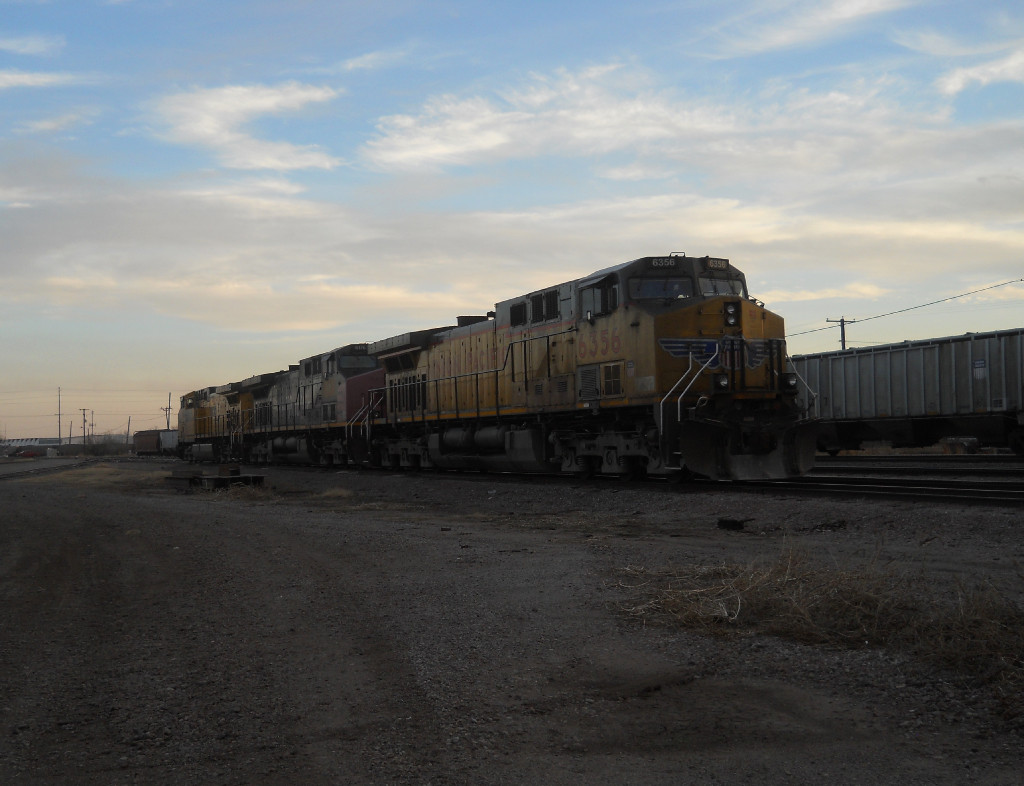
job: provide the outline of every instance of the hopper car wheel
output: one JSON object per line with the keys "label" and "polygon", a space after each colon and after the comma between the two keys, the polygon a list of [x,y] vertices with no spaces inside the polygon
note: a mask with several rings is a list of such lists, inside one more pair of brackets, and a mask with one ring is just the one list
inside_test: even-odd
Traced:
{"label": "hopper car wheel", "polygon": [[1008,439],[1008,443],[1011,450],[1017,455],[1024,456],[1024,429],[1018,428],[1010,433]]}

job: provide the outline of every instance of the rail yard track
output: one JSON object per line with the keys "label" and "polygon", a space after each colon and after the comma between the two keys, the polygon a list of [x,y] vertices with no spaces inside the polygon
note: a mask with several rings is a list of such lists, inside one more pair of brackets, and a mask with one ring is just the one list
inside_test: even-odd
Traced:
{"label": "rail yard track", "polygon": [[750,481],[737,485],[750,489],[766,489],[788,493],[843,496],[852,496],[935,502],[939,501],[962,504],[1024,507],[1024,462],[1019,457],[999,455],[963,456],[896,455],[892,456],[858,456],[820,457],[813,472],[802,478],[780,481]]}
{"label": "rail yard track", "polygon": [[[817,466],[809,475],[796,479],[733,482],[696,480],[683,484],[629,481],[608,477],[595,477],[591,482],[602,485],[612,482],[666,490],[693,490],[725,492],[736,490],[760,493],[768,492],[791,495],[834,496],[951,503],[955,504],[1024,507],[1024,461],[1014,456],[962,456],[896,455],[892,456],[860,456],[820,457]],[[0,479],[50,473],[88,465],[98,460],[26,462],[18,467],[7,465]],[[435,475],[439,483],[452,476],[491,483],[502,482],[504,473],[440,472]],[[580,483],[581,479],[555,475],[534,475],[537,483]],[[323,472],[321,468],[308,467],[304,471]],[[302,467],[291,467],[293,471],[304,472]],[[505,476],[510,480],[521,475]]]}

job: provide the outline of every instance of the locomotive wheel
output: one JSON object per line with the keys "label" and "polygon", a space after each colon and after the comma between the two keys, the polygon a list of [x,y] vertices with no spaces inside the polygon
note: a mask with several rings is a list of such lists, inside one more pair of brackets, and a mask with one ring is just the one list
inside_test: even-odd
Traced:
{"label": "locomotive wheel", "polygon": [[647,476],[647,464],[645,460],[638,456],[630,456],[626,460],[624,476],[627,481],[637,481],[644,480]]}
{"label": "locomotive wheel", "polygon": [[1010,448],[1015,454],[1024,456],[1024,429],[1016,429],[1008,435],[1008,443]]}

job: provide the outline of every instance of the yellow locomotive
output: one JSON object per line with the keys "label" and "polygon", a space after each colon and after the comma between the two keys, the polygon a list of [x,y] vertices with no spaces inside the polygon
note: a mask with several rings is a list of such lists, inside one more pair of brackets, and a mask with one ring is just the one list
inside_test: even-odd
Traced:
{"label": "yellow locomotive", "polygon": [[456,326],[407,333],[365,345],[352,345],[304,360],[288,370],[186,395],[181,403],[179,444],[194,458],[331,463],[355,462],[394,467],[621,474],[628,476],[686,474],[735,479],[774,478],[803,474],[813,463],[815,429],[796,405],[798,378],[787,370],[783,320],[748,295],[744,276],[725,259],[672,254],[634,260],[579,279],[498,303],[487,316],[460,317]]}

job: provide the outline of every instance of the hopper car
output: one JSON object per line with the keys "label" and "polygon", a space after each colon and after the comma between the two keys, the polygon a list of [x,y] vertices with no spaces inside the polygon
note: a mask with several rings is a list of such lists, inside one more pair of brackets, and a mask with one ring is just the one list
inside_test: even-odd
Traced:
{"label": "hopper car", "polygon": [[793,368],[803,381],[798,399],[813,412],[819,423],[818,448],[833,454],[843,449],[858,449],[867,441],[886,441],[897,447],[927,447],[947,438],[970,437],[987,446],[1007,448],[1024,456],[1024,328],[1014,329],[912,341],[792,357]]}
{"label": "hopper car", "polygon": [[373,342],[348,345],[306,358],[284,370],[185,394],[179,412],[179,451],[190,460],[264,462],[404,468],[592,474],[703,476],[724,479],[779,478],[802,474],[813,464],[815,427],[797,402],[798,377],[788,369],[783,319],[748,294],[745,276],[726,259],[673,254],[641,258],[500,302],[487,315],[459,317],[454,325],[405,333]]}

